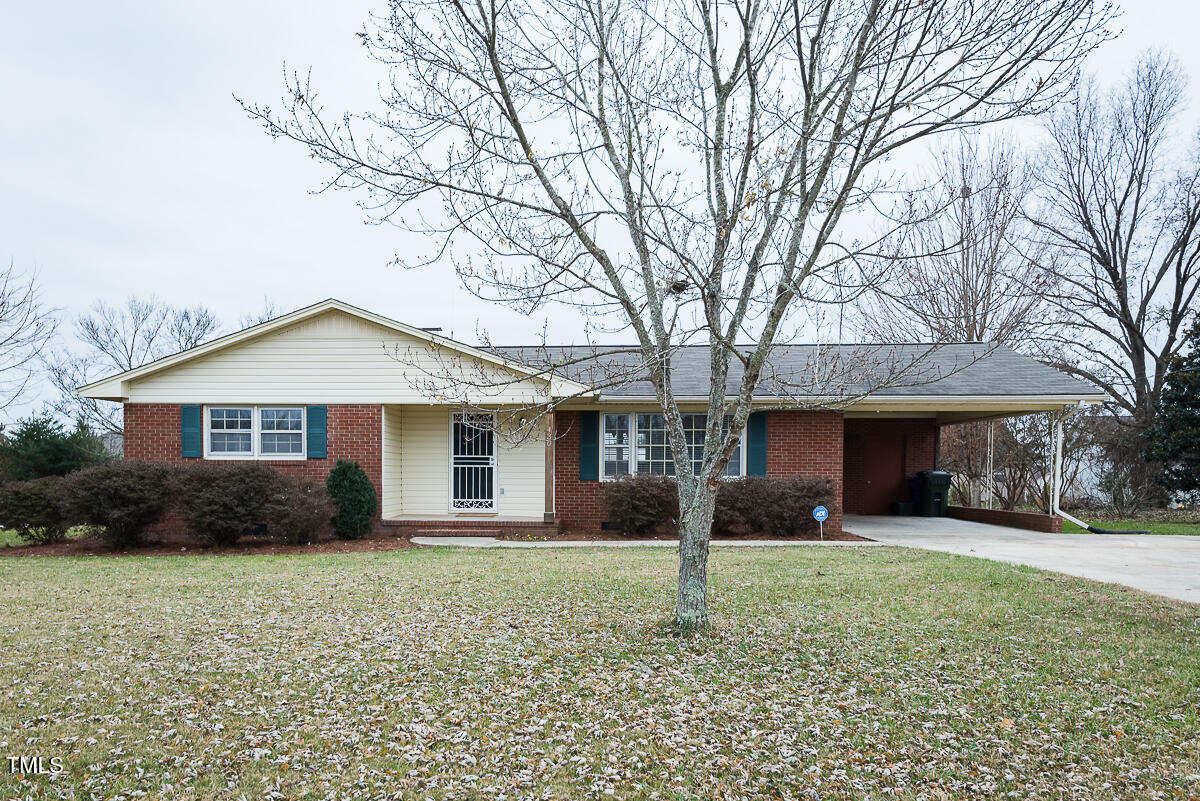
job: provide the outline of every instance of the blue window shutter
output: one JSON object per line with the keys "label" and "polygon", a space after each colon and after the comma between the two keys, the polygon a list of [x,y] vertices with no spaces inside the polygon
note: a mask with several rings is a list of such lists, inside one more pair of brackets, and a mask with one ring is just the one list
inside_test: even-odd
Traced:
{"label": "blue window shutter", "polygon": [[752,412],[748,417],[747,430],[747,476],[767,476],[767,412]]}
{"label": "blue window shutter", "polygon": [[307,458],[327,458],[327,406],[307,406],[306,411],[306,438]]}
{"label": "blue window shutter", "polygon": [[181,456],[185,458],[202,458],[203,436],[203,409],[201,405],[181,405]]}
{"label": "blue window shutter", "polygon": [[580,421],[579,474],[580,481],[594,481],[599,480],[599,411],[583,411],[578,413]]}

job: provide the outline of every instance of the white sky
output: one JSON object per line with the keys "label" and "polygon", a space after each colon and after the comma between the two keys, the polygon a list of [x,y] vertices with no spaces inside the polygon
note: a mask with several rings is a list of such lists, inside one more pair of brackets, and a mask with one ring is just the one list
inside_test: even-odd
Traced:
{"label": "white sky", "polygon": [[[375,98],[376,74],[355,37],[369,11],[384,9],[384,2],[303,0],[185,4],[125,0],[117,3],[10,3],[0,21],[0,259],[38,274],[45,302],[62,310],[62,332],[70,337],[72,319],[98,299],[117,303],[132,293],[155,293],[172,304],[202,303],[215,311],[229,329],[242,314],[258,310],[268,295],[283,312],[332,296],[415,325],[439,325],[466,342],[482,327],[497,341],[532,341],[543,323],[467,296],[447,266],[408,272],[386,266],[393,254],[407,247],[403,231],[364,225],[349,192],[311,196],[324,172],[296,146],[270,140],[237,106],[230,94],[276,105],[282,90],[281,64],[313,69],[314,83],[331,109],[363,109]],[[1092,66],[1103,82],[1117,79],[1143,48],[1161,48],[1173,53],[1196,82],[1200,82],[1200,53],[1194,44],[1200,8],[1183,0],[1143,0],[1127,7],[1123,35],[1095,56]],[[561,313],[550,320],[550,337],[567,343],[583,336],[577,316]],[[36,398],[10,414],[27,412],[40,401]],[[1192,107],[1184,120],[1190,128],[1197,118]]]}

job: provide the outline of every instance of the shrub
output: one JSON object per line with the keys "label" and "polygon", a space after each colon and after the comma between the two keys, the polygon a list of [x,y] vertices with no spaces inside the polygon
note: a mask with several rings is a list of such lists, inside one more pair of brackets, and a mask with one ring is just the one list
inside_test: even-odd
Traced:
{"label": "shrub", "polygon": [[755,535],[776,538],[817,531],[818,524],[812,517],[812,510],[819,505],[825,505],[832,513],[835,494],[832,479],[791,477],[785,478],[747,477],[725,482],[719,488],[714,516],[713,536]]}
{"label": "shrub", "polygon": [[243,534],[266,521],[266,509],[281,477],[277,471],[267,465],[251,462],[200,462],[180,470],[178,486],[181,513],[191,534],[203,543],[215,546],[233,545]]}
{"label": "shrub", "polygon": [[[834,483],[829,479],[791,477],[787,478],[749,477],[721,482],[717,494],[712,533],[715,538],[744,535],[777,538],[817,532],[818,524],[811,516],[814,506],[823,505],[834,511]],[[627,534],[640,535],[658,529],[676,531],[679,514],[676,482],[671,476],[639,475],[604,484],[606,515],[612,527]]]}
{"label": "shrub", "polygon": [[16,531],[19,537],[26,542],[42,544],[62,541],[71,526],[70,519],[65,509],[63,493],[63,479],[56,477],[46,477],[28,481],[6,483],[0,486],[0,526]]}
{"label": "shrub", "polygon": [[112,459],[99,438],[81,423],[70,433],[66,432],[61,424],[47,414],[24,419],[0,441],[0,468],[7,479],[26,480],[49,476],[63,476],[85,467]]}
{"label": "shrub", "polygon": [[376,492],[368,477],[357,462],[339,459],[327,478],[326,486],[335,510],[333,522],[336,535],[345,539],[354,539],[362,536],[370,531],[378,505]]}
{"label": "shrub", "polygon": [[676,529],[679,514],[677,487],[674,478],[660,475],[641,474],[606,483],[604,487],[604,497],[607,519],[611,527],[628,535],[642,535],[654,530],[669,527],[672,532]]}
{"label": "shrub", "polygon": [[111,461],[73,473],[64,481],[67,513],[79,522],[102,527],[101,537],[112,548],[132,547],[140,544],[142,535],[148,526],[161,519],[170,504],[173,478],[170,468],[137,461]]}
{"label": "shrub", "polygon": [[321,531],[329,526],[334,510],[328,491],[321,483],[309,478],[280,474],[276,482],[265,510],[269,534],[283,541],[298,544],[306,544],[315,540]]}

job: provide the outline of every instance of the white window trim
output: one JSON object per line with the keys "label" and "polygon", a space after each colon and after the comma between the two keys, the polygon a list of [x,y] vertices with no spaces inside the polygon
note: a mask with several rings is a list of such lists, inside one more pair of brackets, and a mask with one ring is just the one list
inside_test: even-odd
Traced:
{"label": "white window trim", "polygon": [[[215,403],[202,406],[203,422],[203,458],[207,460],[240,461],[299,461],[307,459],[307,409],[305,405],[285,404],[259,404]],[[261,416],[259,411],[263,409],[298,409],[301,413],[301,452],[297,454],[261,454]],[[251,453],[211,453],[211,416],[209,411],[214,408],[251,409]]]}
{"label": "white window trim", "polygon": [[492,506],[488,508],[464,509],[454,507],[454,425],[455,415],[464,413],[451,411],[448,417],[447,426],[447,496],[448,512],[455,515],[496,515],[499,511],[500,481],[500,446],[499,432],[495,428],[498,424],[497,414],[485,412],[470,412],[466,414],[490,414],[493,422],[493,489]]}
{"label": "white window trim", "polygon": [[[641,414],[662,414],[661,410],[655,411],[638,410],[627,412],[608,412],[600,410],[598,473],[601,481],[612,481],[619,480],[626,476],[606,476],[604,468],[604,441],[606,429],[606,416],[610,414],[627,416],[629,420],[629,477],[636,476],[637,454],[636,436],[637,416]],[[747,477],[747,428],[742,428],[739,444],[739,471],[737,475],[722,475],[721,480],[730,480]]]}

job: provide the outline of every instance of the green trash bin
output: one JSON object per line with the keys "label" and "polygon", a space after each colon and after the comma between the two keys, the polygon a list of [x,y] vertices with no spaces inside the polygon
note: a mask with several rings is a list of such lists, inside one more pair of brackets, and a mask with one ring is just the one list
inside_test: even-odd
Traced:
{"label": "green trash bin", "polygon": [[935,517],[948,516],[948,498],[953,474],[943,471],[932,470],[919,472],[920,486],[920,493],[918,507],[918,514],[922,516]]}

